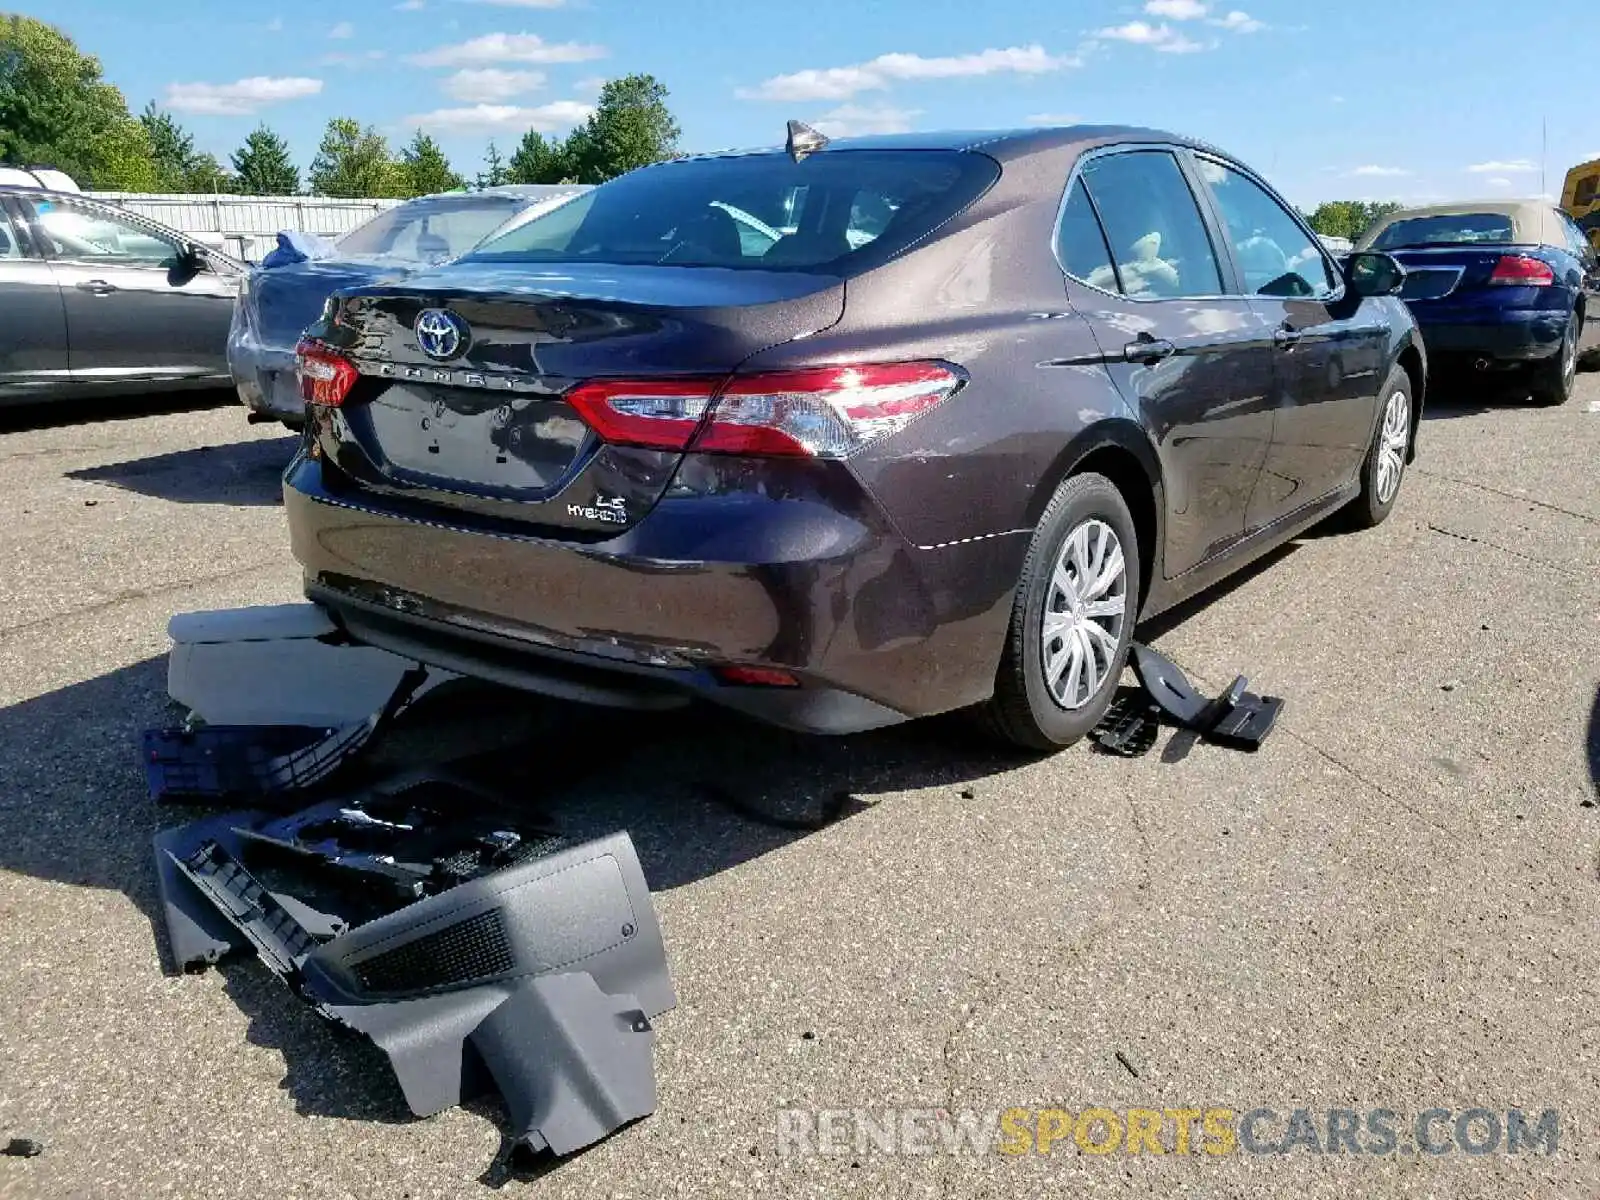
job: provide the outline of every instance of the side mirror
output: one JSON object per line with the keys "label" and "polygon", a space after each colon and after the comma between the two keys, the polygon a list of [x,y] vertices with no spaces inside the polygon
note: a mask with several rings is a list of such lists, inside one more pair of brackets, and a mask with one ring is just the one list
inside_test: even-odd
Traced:
{"label": "side mirror", "polygon": [[1373,297],[1399,294],[1406,278],[1406,270],[1393,256],[1380,252],[1366,251],[1352,253],[1344,257],[1342,264],[1348,285],[1355,294],[1364,297]]}

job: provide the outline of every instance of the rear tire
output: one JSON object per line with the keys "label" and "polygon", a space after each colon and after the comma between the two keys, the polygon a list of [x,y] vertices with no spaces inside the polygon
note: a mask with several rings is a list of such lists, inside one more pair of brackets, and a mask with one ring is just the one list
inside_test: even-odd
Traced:
{"label": "rear tire", "polygon": [[1127,659],[1140,598],[1140,557],[1135,526],[1124,497],[1109,479],[1093,473],[1073,476],[1062,483],[1046,508],[1030,544],[1013,607],[1006,647],[997,673],[995,694],[981,712],[994,736],[1029,751],[1054,752],[1080,741],[1101,721],[1114,696]]}
{"label": "rear tire", "polygon": [[1576,311],[1568,321],[1560,349],[1549,359],[1538,363],[1532,368],[1531,391],[1535,403],[1547,406],[1560,406],[1570,399],[1575,387],[1577,369],[1578,319]]}
{"label": "rear tire", "polygon": [[1381,524],[1391,514],[1400,493],[1414,429],[1414,403],[1410,378],[1404,369],[1397,365],[1391,371],[1380,394],[1380,415],[1361,473],[1361,492],[1346,511],[1350,525],[1358,529],[1369,529]]}

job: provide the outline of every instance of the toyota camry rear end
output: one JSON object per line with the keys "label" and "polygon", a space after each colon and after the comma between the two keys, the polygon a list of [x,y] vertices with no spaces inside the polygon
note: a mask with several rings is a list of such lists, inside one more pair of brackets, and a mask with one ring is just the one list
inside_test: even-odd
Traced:
{"label": "toyota camry rear end", "polygon": [[993,685],[993,638],[978,646],[961,624],[981,614],[1000,621],[1016,575],[1014,548],[917,546],[864,481],[864,466],[901,459],[907,431],[970,384],[963,366],[891,331],[864,341],[861,355],[806,356],[807,341],[841,321],[850,279],[903,256],[987,192],[1001,174],[994,158],[958,150],[858,151],[800,162],[779,153],[717,157],[651,167],[605,186],[429,275],[337,293],[298,351],[309,420],[303,448],[285,478],[293,547],[306,572],[308,596],[328,607],[353,639],[480,677],[582,702],[669,707],[697,695],[791,728],[822,732],[861,730],[981,700]]}

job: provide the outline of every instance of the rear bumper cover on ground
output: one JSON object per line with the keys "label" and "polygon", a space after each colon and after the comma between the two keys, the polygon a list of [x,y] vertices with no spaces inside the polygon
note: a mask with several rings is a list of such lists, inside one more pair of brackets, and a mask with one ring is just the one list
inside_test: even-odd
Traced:
{"label": "rear bumper cover on ground", "polygon": [[[753,481],[747,494],[665,500],[623,535],[594,545],[473,529],[386,512],[379,497],[328,492],[319,463],[302,455],[286,475],[285,501],[294,552],[305,568],[308,597],[325,606],[356,640],[448,669],[570,699],[609,704],[668,705],[696,696],[778,725],[818,733],[850,733],[977,703],[991,695],[1015,588],[980,581],[1018,579],[1026,536],[993,537],[930,550],[907,543],[866,496],[765,496]],[[729,665],[780,667],[800,679],[796,688],[726,686],[712,668]]]}

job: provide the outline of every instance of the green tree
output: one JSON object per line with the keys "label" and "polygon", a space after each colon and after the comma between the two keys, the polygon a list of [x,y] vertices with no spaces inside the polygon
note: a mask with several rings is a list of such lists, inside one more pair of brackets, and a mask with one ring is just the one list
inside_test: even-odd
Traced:
{"label": "green tree", "polygon": [[1316,232],[1325,236],[1342,237],[1355,242],[1380,218],[1400,209],[1398,202],[1353,201],[1326,201],[1307,215],[1308,222]]}
{"label": "green tree", "polygon": [[276,133],[263,124],[246,137],[244,144],[231,156],[238,191],[251,195],[292,195],[300,190],[299,172],[292,162],[286,142]]}
{"label": "green tree", "polygon": [[501,186],[511,181],[504,160],[493,140],[488,143],[485,155],[484,168],[476,177],[475,183],[479,188]]}
{"label": "green tree", "polygon": [[237,181],[224,165],[210,152],[202,152],[191,158],[183,180],[186,191],[198,193],[227,193],[237,190]]}
{"label": "green tree", "polygon": [[569,171],[563,143],[545,139],[538,131],[528,130],[508,163],[508,182],[522,184],[557,184],[569,180]]}
{"label": "green tree", "polygon": [[121,91],[102,80],[100,61],[84,53],[59,29],[33,18],[16,14],[0,14],[0,160],[50,164],[67,172],[85,186],[108,190],[154,190],[160,181],[147,131],[130,113]]}
{"label": "green tree", "polygon": [[158,186],[162,191],[178,192],[189,191],[189,174],[196,161],[193,138],[170,114],[159,109],[155,102],[151,101],[138,118],[150,143],[151,155],[158,177]]}
{"label": "green tree", "polygon": [[393,197],[403,195],[406,187],[403,172],[392,157],[386,139],[370,126],[364,128],[353,118],[335,118],[330,120],[309,173],[311,189],[321,195],[343,198]]}
{"label": "green tree", "polygon": [[419,129],[410,144],[402,151],[401,168],[406,178],[406,189],[410,195],[419,196],[455,190],[463,186],[463,179],[452,170],[447,158],[436,141]]}
{"label": "green tree", "polygon": [[568,174],[575,182],[598,184],[633,169],[674,157],[680,130],[666,103],[668,89],[650,74],[635,74],[605,82],[594,112],[584,124],[569,135],[562,148]]}

